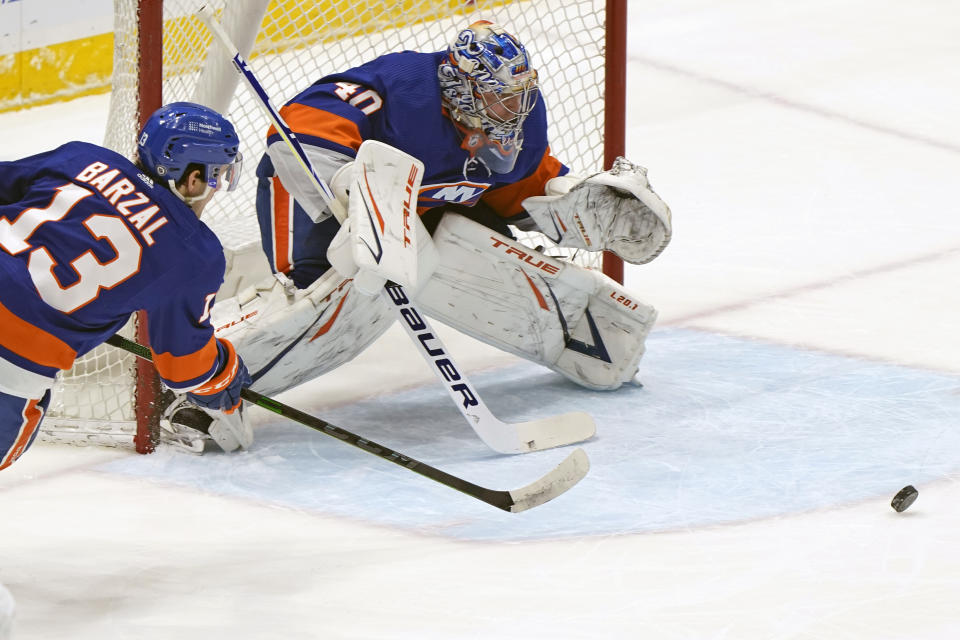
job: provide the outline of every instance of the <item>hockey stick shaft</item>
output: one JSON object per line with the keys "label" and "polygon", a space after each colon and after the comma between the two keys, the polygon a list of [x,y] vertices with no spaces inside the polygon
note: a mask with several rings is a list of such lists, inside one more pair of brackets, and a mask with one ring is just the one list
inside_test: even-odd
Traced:
{"label": "hockey stick shaft", "polygon": [[231,57],[232,64],[248,88],[256,97],[258,102],[272,124],[286,144],[293,152],[298,163],[337,218],[342,221],[345,213],[326,183],[316,172],[295,134],[287,125],[271,101],[263,86],[255,76],[246,61],[221,25],[216,20],[210,8],[204,5],[197,13]]}
{"label": "hockey stick shaft", "polygon": [[592,416],[583,412],[573,412],[534,421],[508,424],[501,421],[490,411],[476,390],[447,352],[443,344],[427,319],[415,310],[402,287],[393,283],[388,283],[385,289],[390,302],[400,314],[400,323],[446,390],[451,399],[482,441],[493,450],[503,453],[524,453],[562,446],[588,439],[595,433],[596,428]]}
{"label": "hockey stick shaft", "polygon": [[[558,416],[554,422],[537,421],[515,425],[505,423],[496,418],[483,401],[476,389],[453,360],[423,315],[416,310],[400,284],[388,283],[382,293],[396,312],[409,337],[425,359],[467,422],[482,441],[493,450],[503,453],[521,453],[570,444],[587,439],[595,433],[595,424],[590,416],[580,411]],[[207,7],[202,7],[197,13],[231,57],[234,67],[298,162],[337,219],[343,222],[347,214],[326,183],[317,173],[297,137],[271,102],[265,90],[235,45]],[[415,318],[422,327],[410,325],[411,318]],[[428,346],[425,338],[428,334],[432,346]]]}
{"label": "hockey stick shaft", "polygon": [[[483,487],[448,473],[301,411],[245,387],[240,394],[244,400],[346,443],[504,511],[517,512],[529,509],[559,496],[585,476],[589,466],[586,456],[579,448],[550,473],[526,487],[514,491],[494,490]],[[152,354],[148,348],[119,335],[114,335],[107,339],[107,343],[131,353],[140,358],[152,361]]]}

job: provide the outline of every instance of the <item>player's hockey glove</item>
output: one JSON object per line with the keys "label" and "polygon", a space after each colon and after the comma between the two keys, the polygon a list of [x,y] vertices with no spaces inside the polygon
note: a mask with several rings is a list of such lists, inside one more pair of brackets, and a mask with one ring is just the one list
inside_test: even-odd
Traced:
{"label": "player's hockey glove", "polygon": [[251,384],[252,380],[244,364],[228,340],[218,339],[217,343],[219,360],[224,363],[218,373],[200,387],[193,390],[187,394],[191,402],[203,408],[225,412],[229,413],[237,409],[241,401],[240,393],[243,388]]}
{"label": "player's hockey glove", "polygon": [[204,441],[208,439],[212,440],[223,450],[229,452],[239,448],[246,449],[253,443],[253,433],[247,422],[243,404],[231,413],[200,408],[196,406],[185,395],[176,395],[168,390],[161,401],[169,402],[160,419],[160,441],[194,453],[202,454],[205,448]]}
{"label": "player's hockey glove", "polygon": [[247,449],[253,440],[252,428],[248,423],[241,404],[241,390],[251,384],[252,380],[244,364],[229,341],[220,339],[217,343],[220,358],[224,361],[224,365],[218,373],[204,385],[186,394],[187,398],[193,403],[200,407],[214,419],[208,430],[209,434],[218,445],[226,451],[231,451],[237,448]]}

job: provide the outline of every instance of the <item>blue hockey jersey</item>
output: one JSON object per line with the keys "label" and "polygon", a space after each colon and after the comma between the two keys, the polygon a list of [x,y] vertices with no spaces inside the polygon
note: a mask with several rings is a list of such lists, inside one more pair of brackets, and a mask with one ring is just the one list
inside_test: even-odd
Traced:
{"label": "blue hockey jersey", "polygon": [[[490,174],[481,167],[470,167],[470,154],[464,147],[463,135],[443,112],[437,69],[446,52],[422,53],[408,51],[384,55],[358,67],[322,78],[286,104],[279,112],[302,142],[331,149],[353,157],[363,140],[372,139],[386,143],[417,158],[425,164],[418,205],[421,211],[447,203],[470,205],[481,199],[504,217],[521,213],[521,201],[528,196],[542,195],[547,179],[567,173],[568,169],[550,155],[547,137],[546,106],[541,98],[523,125],[523,146],[513,170],[505,174]],[[274,129],[268,133],[268,144],[280,138]]]}
{"label": "blue hockey jersey", "polygon": [[[446,52],[424,53],[408,51],[384,55],[356,68],[325,76],[282,106],[279,112],[303,145],[321,147],[353,158],[363,140],[380,140],[423,161],[424,173],[418,197],[418,213],[446,204],[473,206],[482,201],[501,217],[508,219],[522,214],[522,201],[529,196],[542,195],[548,179],[568,173],[568,168],[551,155],[547,137],[546,108],[542,97],[523,123],[523,147],[511,172],[503,174],[489,172],[483,164],[475,161],[467,147],[469,136],[465,136],[444,112],[437,70]],[[289,195],[273,176],[274,170],[269,156],[265,156],[257,171],[261,186],[257,206],[265,252],[275,271],[288,272],[294,264],[300,272],[310,270],[309,282],[327,267],[325,253],[335,227],[313,225],[302,210],[291,208]],[[268,130],[268,145],[281,139],[275,128]]]}
{"label": "blue hockey jersey", "polygon": [[119,154],[92,144],[73,141],[51,151],[11,162],[0,162],[0,363],[49,379],[119,330],[135,310],[146,310],[150,343],[158,372],[166,386],[179,391],[194,390],[215,375],[224,365],[224,350],[215,342],[208,312],[223,278],[225,262],[220,241],[186,204]]}

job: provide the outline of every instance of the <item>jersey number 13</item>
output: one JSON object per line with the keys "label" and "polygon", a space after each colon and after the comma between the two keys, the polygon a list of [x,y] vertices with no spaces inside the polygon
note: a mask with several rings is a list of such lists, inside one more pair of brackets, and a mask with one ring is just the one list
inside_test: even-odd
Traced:
{"label": "jersey number 13", "polygon": [[0,245],[13,256],[29,249],[28,271],[42,299],[48,304],[65,313],[71,313],[96,299],[101,289],[110,289],[131,277],[139,271],[142,248],[130,229],[122,219],[115,215],[92,214],[83,221],[83,225],[95,240],[107,240],[117,256],[101,263],[90,249],[68,263],[79,277],[75,283],[63,287],[53,272],[57,263],[45,246],[32,246],[28,240],[41,225],[62,220],[76,204],[94,192],[74,184],[67,184],[58,188],[51,202],[46,208],[27,208],[12,222],[0,218]]}

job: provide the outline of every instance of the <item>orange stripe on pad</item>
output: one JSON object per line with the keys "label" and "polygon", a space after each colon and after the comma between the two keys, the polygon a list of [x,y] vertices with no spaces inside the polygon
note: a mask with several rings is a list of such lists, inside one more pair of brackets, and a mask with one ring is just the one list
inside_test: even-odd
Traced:
{"label": "orange stripe on pad", "polygon": [[70,369],[77,355],[76,351],[61,339],[21,318],[0,303],[0,345],[12,352],[42,366],[52,367],[63,370]]}
{"label": "orange stripe on pad", "polygon": [[327,333],[333,325],[343,306],[349,293],[349,290],[339,302],[334,312],[326,323],[320,327],[318,331],[308,342],[311,342],[316,339]]}
{"label": "orange stripe on pad", "polygon": [[376,201],[373,194],[367,175],[366,164],[363,167],[363,174],[367,192],[369,196],[369,199],[373,206],[381,233],[382,235],[385,228],[385,224]]}
{"label": "orange stripe on pad", "polygon": [[525,272],[521,270],[529,285],[533,291],[537,299],[538,303],[541,308],[545,310],[549,310],[549,308],[544,297],[534,283],[530,277]]}

